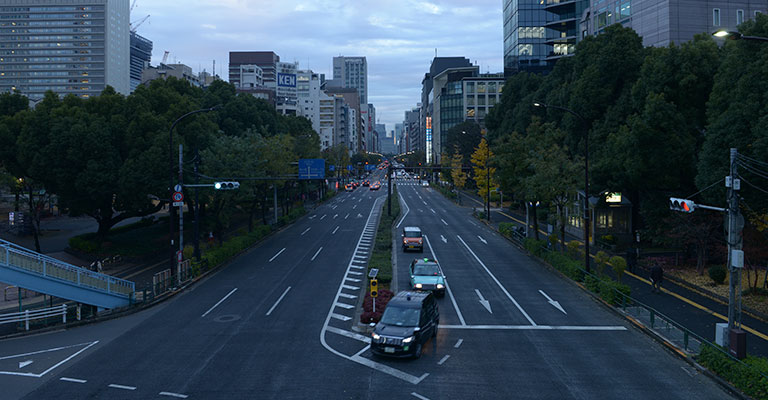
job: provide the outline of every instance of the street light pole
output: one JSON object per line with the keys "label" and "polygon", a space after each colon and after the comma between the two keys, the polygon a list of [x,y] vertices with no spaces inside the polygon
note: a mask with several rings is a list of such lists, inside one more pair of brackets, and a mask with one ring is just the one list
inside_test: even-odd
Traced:
{"label": "street light pole", "polygon": [[[197,113],[213,111],[217,110],[219,106],[214,106],[214,107],[196,110],[186,113],[174,121],[169,130],[169,169],[170,173],[169,182],[169,200],[168,204],[169,208],[169,224],[171,251],[171,275],[173,275],[174,266],[176,262],[176,256],[174,250],[174,233],[173,208],[172,201],[173,203],[174,183],[173,184],[174,176],[173,144],[173,130],[180,121],[189,116]],[[180,208],[180,213],[184,210]]]}
{"label": "street light pole", "polygon": [[590,273],[590,228],[589,201],[589,131],[586,125],[586,119],[582,116],[574,111],[564,107],[545,104],[543,103],[535,102],[532,104],[536,107],[551,108],[565,111],[579,118],[582,124],[584,130],[585,150],[585,154],[584,158],[585,164],[585,190],[584,195],[585,199],[584,208],[584,232],[585,254],[585,270]]}

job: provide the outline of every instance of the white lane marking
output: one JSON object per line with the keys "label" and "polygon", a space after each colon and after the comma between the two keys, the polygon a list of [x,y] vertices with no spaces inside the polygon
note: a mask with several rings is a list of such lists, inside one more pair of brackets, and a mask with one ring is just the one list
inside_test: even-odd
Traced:
{"label": "white lane marking", "polygon": [[348,219],[349,215],[349,214],[348,212],[344,218],[345,220]]}
{"label": "white lane marking", "polygon": [[358,287],[344,284],[344,285],[341,286],[342,288],[350,290],[359,290],[360,288]]}
{"label": "white lane marking", "polygon": [[478,289],[475,289],[475,291],[479,298],[480,303],[485,307],[488,312],[492,314],[492,310],[490,304],[490,302],[484,298]]}
{"label": "white lane marking", "polygon": [[471,224],[476,227],[479,226],[475,223],[470,221]]}
{"label": "white lane marking", "polygon": [[345,322],[351,320],[352,318],[347,316],[334,313],[331,315],[333,319],[334,318]]}
{"label": "white lane marking", "polygon": [[349,271],[348,273],[352,275],[354,275],[358,276],[363,274],[362,272],[354,271]]}
{"label": "white lane marking", "polygon": [[276,258],[283,252],[287,249],[285,248],[284,248],[281,250],[271,258],[270,257],[269,262],[271,262]]}
{"label": "white lane marking", "polygon": [[214,305],[203,314],[202,313],[201,318],[206,316],[208,314],[219,305],[224,301],[238,289],[236,288],[234,288],[226,295]]}
{"label": "white lane marking", "polygon": [[[353,207],[351,208],[356,209],[357,205],[353,205]],[[359,213],[358,215],[360,215]],[[360,217],[362,217],[361,215]]]}
{"label": "white lane marking", "polygon": [[335,209],[339,206],[335,205],[331,208],[335,210]]}
{"label": "white lane marking", "polygon": [[415,385],[419,384],[424,379],[429,375],[429,373],[425,373],[419,377],[414,376],[399,370],[360,356],[351,356],[349,359],[360,364],[367,366],[380,372],[386,373],[400,379]]}
{"label": "white lane marking", "polygon": [[562,312],[567,315],[567,313],[559,303],[560,302],[555,301],[549,297],[546,293],[541,290],[538,291],[547,299],[549,303]]}
{"label": "white lane marking", "polygon": [[334,305],[345,309],[350,309],[355,308],[353,307],[355,306],[344,303],[342,303],[338,302]]}
{"label": "white lane marking", "polygon": [[286,295],[291,288],[290,285],[277,300],[273,305],[268,311],[265,316],[269,316],[272,312]]}
{"label": "white lane marking", "polygon": [[188,396],[187,395],[170,392],[160,392],[159,395],[167,396],[171,397],[180,398],[188,398]]}
{"label": "white lane marking", "polygon": [[327,215],[325,213],[320,219],[320,220],[324,219]]}
{"label": "white lane marking", "polygon": [[361,198],[360,197],[359,202],[362,202],[363,199]]}
{"label": "white lane marking", "polygon": [[338,216],[338,214],[334,214],[333,219],[336,219]]}
{"label": "white lane marking", "polygon": [[31,360],[27,360],[25,361],[19,362],[19,367],[17,368],[21,369],[33,363],[35,361]]}
{"label": "white lane marking", "polygon": [[120,389],[129,390],[136,390],[136,387],[130,386],[121,385],[117,384],[109,384],[108,387]]}
{"label": "white lane marking", "polygon": [[430,399],[419,394],[415,392],[412,392],[411,395],[418,398],[422,400],[430,400]]}
{"label": "white lane marking", "polygon": [[357,297],[357,296],[345,293],[340,293],[339,296],[340,297],[351,299],[356,299]]}
{"label": "white lane marking", "polygon": [[434,214],[436,214],[435,210],[431,208],[430,207],[430,211]]}
{"label": "white lane marking", "polygon": [[313,215],[307,218],[312,219],[316,218],[317,215]]}
{"label": "white lane marking", "polygon": [[396,228],[400,228],[399,227],[409,212],[410,210],[401,194],[399,192],[398,194],[402,202],[406,209],[406,210],[399,222],[397,223]]}
{"label": "white lane marking", "polygon": [[623,326],[562,326],[540,325],[439,325],[439,329],[456,329],[479,330],[545,330],[586,331],[625,331],[628,329]]}
{"label": "white lane marking", "polygon": [[447,239],[441,234],[440,236],[442,241],[447,244]]}
{"label": "white lane marking", "polygon": [[440,220],[447,226],[449,224],[443,219]]}
{"label": "white lane marking", "polygon": [[458,234],[457,237],[483,268],[502,290],[505,294],[515,305],[518,309],[525,317],[533,326],[537,325],[519,304],[511,295],[507,290],[498,280],[485,265],[466,243]]}
{"label": "white lane marking", "polygon": [[436,364],[441,365],[450,357],[450,355],[446,355]]}
{"label": "white lane marking", "polygon": [[[449,284],[446,279],[445,281],[446,285],[446,289],[448,293],[455,310],[462,325],[467,325],[460,310],[459,309],[456,301]],[[438,261],[427,235],[425,233],[424,237],[427,244],[434,260]]]}
{"label": "white lane marking", "polygon": [[22,354],[1,357],[0,360],[18,357],[22,357],[28,355],[38,354],[48,352],[56,351],[69,348],[81,346],[85,346],[84,348],[78,351],[39,374],[3,371],[0,371],[0,375],[7,375],[26,376],[39,378],[56,368],[65,363],[99,342],[99,340],[88,343],[84,343],[39,351]]}
{"label": "white lane marking", "polygon": [[346,280],[357,283],[362,281],[360,279],[352,278],[347,277],[345,280]]}
{"label": "white lane marking", "polygon": [[359,357],[359,356],[370,348],[370,344],[367,345],[356,353],[356,354],[351,357],[355,358],[353,357]]}
{"label": "white lane marking", "polygon": [[463,342],[463,339],[459,339],[455,345],[454,344],[454,348],[459,348]]}
{"label": "white lane marking", "polygon": [[339,228],[339,226],[337,226],[332,233],[333,234],[337,233],[336,232]]}
{"label": "white lane marking", "polygon": [[487,244],[487,241],[485,239],[478,235],[477,237],[481,240],[480,241],[484,243],[485,244]]}
{"label": "white lane marking", "polygon": [[422,199],[422,201],[425,206],[429,205],[424,201]]}
{"label": "white lane marking", "polygon": [[364,269],[364,267],[355,265],[351,265],[350,268],[360,269]]}
{"label": "white lane marking", "polygon": [[60,380],[63,381],[71,382],[76,383],[85,383],[88,381],[86,380],[78,379],[65,377],[61,377]]}
{"label": "white lane marking", "polygon": [[327,329],[328,332],[336,333],[336,334],[344,336],[361,341],[365,343],[370,343],[371,338],[357,333],[344,330],[332,326],[328,326]]}
{"label": "white lane marking", "polygon": [[311,229],[311,228],[312,227],[308,228],[301,233],[300,236],[302,236],[306,233]]}
{"label": "white lane marking", "polygon": [[321,246],[313,256],[311,259],[311,261],[314,261],[317,256],[321,251],[324,248],[322,247]]}

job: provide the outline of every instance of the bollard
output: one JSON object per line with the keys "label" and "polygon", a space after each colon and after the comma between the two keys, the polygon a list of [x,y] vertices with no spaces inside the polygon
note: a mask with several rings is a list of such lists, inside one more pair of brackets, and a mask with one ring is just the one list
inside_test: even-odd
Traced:
{"label": "bollard", "polygon": [[68,305],[64,304],[62,305],[63,319],[63,324],[66,324],[67,306]]}
{"label": "bollard", "polygon": [[24,312],[25,316],[25,328],[28,332],[29,328],[29,310],[25,310]]}
{"label": "bollard", "polygon": [[77,304],[76,313],[76,317],[77,321],[80,321],[81,319],[81,304],[79,303]]}

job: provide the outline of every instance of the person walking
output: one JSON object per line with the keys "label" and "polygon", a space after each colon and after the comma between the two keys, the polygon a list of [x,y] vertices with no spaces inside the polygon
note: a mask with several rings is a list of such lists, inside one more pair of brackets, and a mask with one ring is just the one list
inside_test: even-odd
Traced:
{"label": "person walking", "polygon": [[663,280],[663,270],[661,266],[656,262],[650,270],[650,277],[653,287],[652,291],[655,292],[660,293],[661,289],[661,284]]}

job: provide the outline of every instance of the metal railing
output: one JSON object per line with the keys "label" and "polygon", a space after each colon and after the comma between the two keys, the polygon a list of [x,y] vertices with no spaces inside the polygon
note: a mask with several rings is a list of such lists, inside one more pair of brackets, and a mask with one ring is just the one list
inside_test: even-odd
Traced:
{"label": "metal railing", "polygon": [[[19,297],[23,298],[34,297],[41,294],[24,288],[19,288],[16,286],[7,286],[4,290],[4,301],[9,301],[9,290],[13,290],[13,293],[11,293],[11,300],[19,299]],[[22,293],[19,296],[19,290]]]}
{"label": "metal railing", "polygon": [[67,308],[67,304],[62,304],[62,305],[49,308],[31,310],[27,310],[20,312],[0,315],[0,324],[23,322],[25,323],[25,330],[29,330],[30,320],[40,319],[61,316],[62,322],[66,324]]}
{"label": "metal railing", "polygon": [[134,291],[134,282],[121,279],[75,266],[45,255],[37,253],[6,241],[0,239],[0,265],[4,264],[9,267],[19,269],[25,272],[48,278],[66,282],[89,289],[129,298]]}

